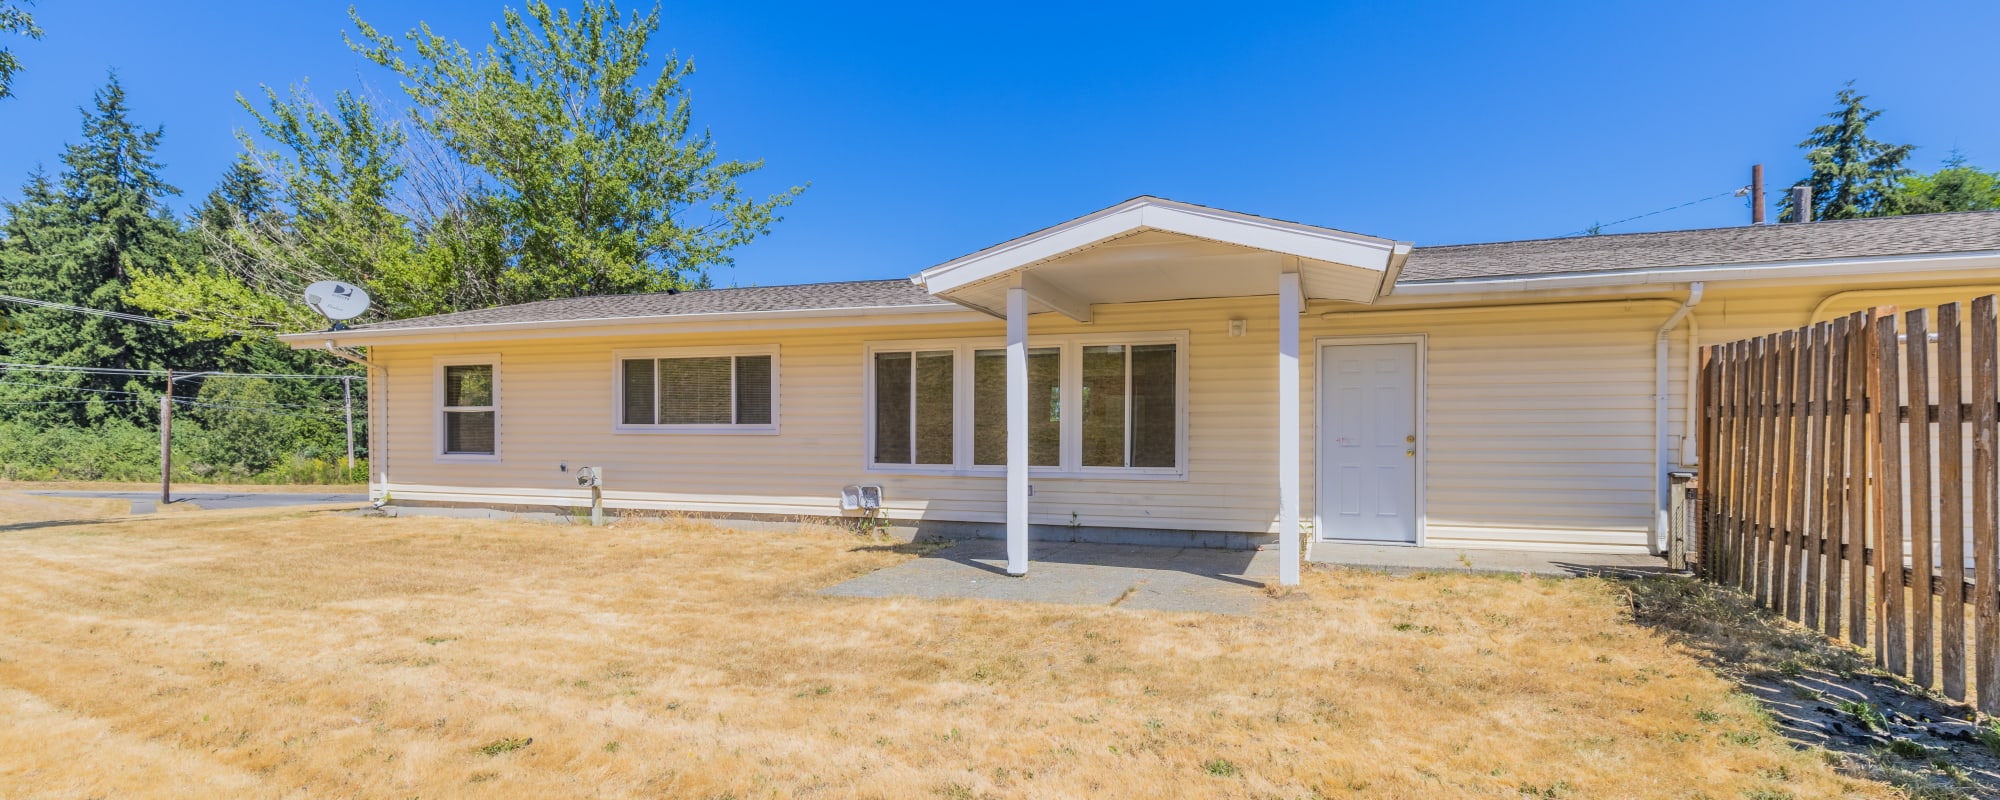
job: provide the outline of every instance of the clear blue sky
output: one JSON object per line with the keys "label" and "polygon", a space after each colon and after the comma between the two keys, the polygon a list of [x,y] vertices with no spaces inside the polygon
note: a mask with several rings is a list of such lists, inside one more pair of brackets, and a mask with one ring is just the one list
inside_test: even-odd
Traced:
{"label": "clear blue sky", "polygon": [[[1978,164],[2000,168],[2000,90],[1991,57],[2000,4],[1976,2],[1868,3],[1324,3],[783,4],[668,1],[658,45],[695,58],[694,111],[726,157],[766,158],[766,169],[749,183],[761,192],[808,180],[813,184],[769,238],[739,251],[737,267],[715,275],[722,286],[897,276],[1136,195],[1148,194],[1429,244],[1555,236],[1743,186],[1752,163],[1763,162],[1774,189],[1805,174],[1797,145],[1848,78],[1885,111],[1877,137],[1919,144],[1915,165],[1929,170],[1955,146]],[[166,126],[161,156],[189,204],[205,193],[238,150],[231,131],[248,123],[233,95],[308,78],[320,94],[365,83],[394,98],[398,88],[342,45],[346,2],[85,2],[44,0],[32,8],[48,36],[41,42],[11,41],[27,68],[0,109],[0,195],[11,196],[37,161],[50,165],[79,128],[77,111],[112,67],[120,70],[139,121]],[[403,31],[421,20],[467,43],[484,43],[503,3],[357,0],[361,13],[384,30]],[[1725,198],[1607,230],[1623,231],[1744,224],[1743,202]]]}

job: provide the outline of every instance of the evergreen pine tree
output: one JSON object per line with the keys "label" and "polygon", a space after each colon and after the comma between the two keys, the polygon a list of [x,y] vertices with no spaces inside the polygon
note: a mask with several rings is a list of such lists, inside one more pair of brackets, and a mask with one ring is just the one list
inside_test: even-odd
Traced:
{"label": "evergreen pine tree", "polygon": [[217,187],[209,193],[195,213],[193,221],[213,233],[220,233],[229,230],[239,222],[255,224],[276,209],[274,187],[256,161],[247,153],[241,153],[225,173]]}
{"label": "evergreen pine tree", "polygon": [[[32,176],[20,201],[8,205],[7,237],[0,244],[0,293],[107,311],[139,313],[123,301],[128,279],[136,270],[155,269],[190,255],[184,235],[162,201],[179,191],[162,180],[154,156],[162,131],[141,129],[130,120],[124,90],[114,75],[96,95],[93,108],[83,112],[83,140],[66,148],[63,171],[56,182]],[[13,362],[129,369],[160,369],[175,364],[179,339],[166,327],[54,309],[37,308],[14,314],[23,329],[6,336],[6,353]],[[154,413],[143,394],[161,389],[159,378],[47,372],[30,378],[11,376],[0,387],[1,417],[32,420],[46,424],[85,424],[116,416],[144,421]]]}
{"label": "evergreen pine tree", "polygon": [[[1865,107],[1866,96],[1857,95],[1850,80],[1837,94],[1837,109],[1825,116],[1831,121],[1814,129],[1812,135],[1801,143],[1813,171],[1802,183],[1811,187],[1814,220],[1834,220],[1886,215],[1893,212],[1888,201],[1900,179],[1909,172],[1903,165],[1915,147],[1911,145],[1892,145],[1869,138],[1866,128],[1883,112]],[[1793,221],[1796,212],[1788,194],[1780,203],[1780,221]]]}

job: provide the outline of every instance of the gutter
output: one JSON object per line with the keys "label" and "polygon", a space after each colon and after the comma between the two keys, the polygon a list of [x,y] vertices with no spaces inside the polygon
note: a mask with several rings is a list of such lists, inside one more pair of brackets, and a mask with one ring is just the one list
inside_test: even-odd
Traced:
{"label": "gutter", "polygon": [[353,346],[379,341],[444,335],[458,338],[503,336],[517,332],[643,326],[693,327],[702,323],[736,323],[753,326],[776,320],[806,320],[869,317],[904,317],[931,314],[955,314],[964,312],[963,307],[941,302],[929,304],[742,312],[722,312],[679,314],[467,324],[444,324],[383,329],[358,328],[339,331],[324,331],[281,335],[276,338],[298,349],[312,349],[318,340],[339,340]]}
{"label": "gutter", "polygon": [[1909,273],[2000,268],[2000,249],[1948,254],[1927,254],[1771,262],[1731,265],[1671,267],[1636,271],[1599,272],[1523,277],[1461,279],[1409,282],[1395,287],[1395,295],[1413,297],[1467,294],[1502,294],[1578,288],[1624,286],[1654,286],[1663,288],[1684,285],[1692,281],[1737,281],[1894,274],[1900,277]]}
{"label": "gutter", "polygon": [[1654,551],[1656,555],[1664,553],[1668,531],[1669,488],[1667,448],[1669,421],[1669,390],[1670,334],[1693,310],[1701,301],[1704,290],[1703,282],[1696,281],[1688,284],[1687,300],[1657,329],[1655,345],[1654,446],[1653,461],[1655,468],[1655,502]]}

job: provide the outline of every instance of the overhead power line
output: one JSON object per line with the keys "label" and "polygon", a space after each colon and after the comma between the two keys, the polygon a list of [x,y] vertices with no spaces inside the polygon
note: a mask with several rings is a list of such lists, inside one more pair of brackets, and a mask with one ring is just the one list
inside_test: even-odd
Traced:
{"label": "overhead power line", "polygon": [[[335,416],[341,415],[342,410],[336,407],[274,402],[265,404],[243,405],[208,403],[189,398],[175,397],[172,401],[183,405],[275,413],[291,416],[303,416],[279,409],[300,409]],[[144,393],[129,391],[0,380],[0,386],[15,386],[66,391],[74,391],[139,398],[150,396]],[[105,400],[105,402],[137,402],[133,400]],[[49,401],[83,403],[88,401]]]}
{"label": "overhead power line", "polygon": [[174,321],[120,312],[102,310],[0,294],[0,302],[7,302],[24,305],[62,310],[126,321],[174,327],[182,323]]}
{"label": "overhead power line", "polygon": [[1594,231],[1634,221],[1734,195],[1741,195],[1745,189],[1739,188],[1730,190],[1706,197],[1607,223],[1601,223],[1591,227],[1565,234],[1565,238],[1589,234]]}

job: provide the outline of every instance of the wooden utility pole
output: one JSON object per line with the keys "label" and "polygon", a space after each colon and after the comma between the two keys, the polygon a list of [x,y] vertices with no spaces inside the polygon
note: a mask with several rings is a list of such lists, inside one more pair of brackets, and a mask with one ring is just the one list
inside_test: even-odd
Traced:
{"label": "wooden utility pole", "polygon": [[352,380],[350,375],[342,378],[344,402],[344,412],[346,431],[346,464],[350,475],[355,466],[351,387]]}
{"label": "wooden utility pole", "polygon": [[171,432],[174,377],[172,371],[168,369],[166,389],[160,400],[160,454],[161,482],[160,501],[162,505],[171,504]]}
{"label": "wooden utility pole", "polygon": [[1752,225],[1761,225],[1765,223],[1765,202],[1763,172],[1763,164],[1755,164],[1752,169],[1751,195]]}

